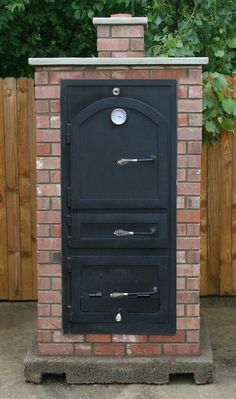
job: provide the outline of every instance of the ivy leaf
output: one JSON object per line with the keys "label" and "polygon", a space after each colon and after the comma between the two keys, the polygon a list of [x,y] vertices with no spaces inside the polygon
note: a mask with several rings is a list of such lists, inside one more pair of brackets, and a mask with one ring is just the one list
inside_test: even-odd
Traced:
{"label": "ivy leaf", "polygon": [[222,58],[224,55],[225,54],[223,50],[218,50],[214,53],[217,58]]}
{"label": "ivy leaf", "polygon": [[233,38],[229,40],[228,39],[227,45],[228,43],[228,47],[233,49],[236,48],[236,37]]}
{"label": "ivy leaf", "polygon": [[222,105],[224,110],[227,114],[236,116],[236,100],[232,98],[225,98],[227,99],[223,100]]}
{"label": "ivy leaf", "polygon": [[226,87],[227,83],[227,82],[224,76],[220,74],[216,73],[215,73],[211,75],[214,79],[213,78],[212,85],[213,89],[218,90],[220,90]]}
{"label": "ivy leaf", "polygon": [[206,121],[205,126],[206,130],[211,133],[216,133],[218,129],[217,128],[216,123],[212,120],[208,120],[210,121]]}
{"label": "ivy leaf", "polygon": [[221,125],[222,129],[224,129],[224,130],[232,132],[234,128],[234,120],[230,118],[224,118],[223,120],[222,118]]}

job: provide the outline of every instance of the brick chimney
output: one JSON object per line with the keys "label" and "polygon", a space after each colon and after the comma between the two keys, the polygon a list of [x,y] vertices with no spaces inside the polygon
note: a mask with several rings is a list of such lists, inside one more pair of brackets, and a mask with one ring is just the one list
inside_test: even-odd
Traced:
{"label": "brick chimney", "polygon": [[147,28],[147,17],[134,17],[130,14],[114,14],[109,18],[94,18],[93,22],[97,29],[97,43],[98,57],[113,57],[117,58],[130,57],[144,57],[144,29]]}

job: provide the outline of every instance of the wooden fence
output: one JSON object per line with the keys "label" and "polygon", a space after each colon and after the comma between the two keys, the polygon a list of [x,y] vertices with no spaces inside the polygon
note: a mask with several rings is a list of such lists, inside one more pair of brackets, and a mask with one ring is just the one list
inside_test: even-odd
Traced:
{"label": "wooden fence", "polygon": [[[201,295],[236,295],[236,134],[223,133],[220,141],[213,145],[203,145],[202,162],[201,197]],[[234,95],[236,99],[236,79],[231,78],[231,81],[234,88]]]}
{"label": "wooden fence", "polygon": [[[36,181],[35,176],[35,152],[34,83],[32,79],[22,78],[8,78],[0,80],[0,300],[32,300],[37,298],[36,281],[36,232],[35,203],[36,199],[35,190]],[[214,145],[203,145],[202,164],[201,199],[201,295],[236,295],[236,135],[223,134],[220,142]],[[236,94],[236,81],[234,81]]]}
{"label": "wooden fence", "polygon": [[0,79],[0,300],[23,300],[36,299],[36,236],[35,203],[36,199],[35,190],[35,147],[34,98],[34,83],[32,79],[22,78],[17,79],[11,78]]}

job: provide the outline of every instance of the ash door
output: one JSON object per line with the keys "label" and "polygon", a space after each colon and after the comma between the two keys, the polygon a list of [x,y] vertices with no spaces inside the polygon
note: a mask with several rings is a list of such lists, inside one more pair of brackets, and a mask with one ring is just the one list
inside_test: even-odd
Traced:
{"label": "ash door", "polygon": [[119,81],[75,81],[67,80],[62,82],[61,90],[62,108],[62,188],[63,262],[63,324],[65,332],[124,332],[128,333],[171,332],[175,330],[175,204],[176,144],[176,81]]}

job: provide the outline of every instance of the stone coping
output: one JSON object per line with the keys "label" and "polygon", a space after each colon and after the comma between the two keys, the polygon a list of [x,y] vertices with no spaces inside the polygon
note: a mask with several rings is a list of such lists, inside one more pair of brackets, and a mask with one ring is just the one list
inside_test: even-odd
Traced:
{"label": "stone coping", "polygon": [[128,58],[130,57],[122,58],[105,58],[91,57],[87,58],[71,57],[57,57],[55,58],[29,58],[28,61],[29,65],[36,66],[59,66],[70,65],[87,66],[91,65],[104,66],[110,65],[113,66],[136,65],[147,66],[151,65],[156,66],[161,65],[165,65],[169,66],[174,65],[182,66],[195,65],[203,65],[208,64],[208,57],[152,57]]}
{"label": "stone coping", "polygon": [[95,26],[100,25],[111,25],[109,26],[116,25],[144,25],[147,29],[148,21],[147,17],[105,17],[97,18],[99,17],[94,17],[93,19],[93,23]]}

